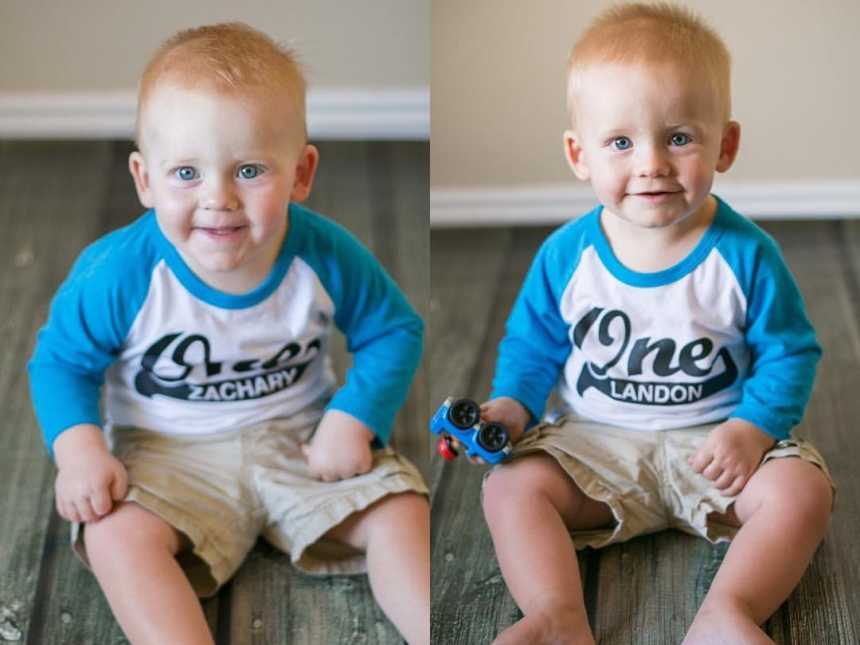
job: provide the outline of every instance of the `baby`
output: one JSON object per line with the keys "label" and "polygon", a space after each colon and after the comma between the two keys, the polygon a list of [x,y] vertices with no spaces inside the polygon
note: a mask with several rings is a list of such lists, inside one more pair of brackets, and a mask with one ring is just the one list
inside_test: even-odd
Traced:
{"label": "baby", "polygon": [[[305,84],[293,54],[244,24],[222,24],[181,32],[165,43],[149,63],[140,82],[136,150],[128,161],[140,200],[150,210],[128,226],[105,236],[83,251],[55,298],[30,363],[32,398],[46,441],[57,463],[56,501],[59,514],[73,523],[73,547],[94,572],[121,627],[133,643],[213,643],[197,596],[211,596],[234,574],[259,535],[287,553],[299,569],[318,574],[368,572],[375,598],[409,643],[429,642],[429,513],[426,487],[414,465],[384,446],[421,354],[423,324],[371,253],[339,225],[298,205],[311,191],[319,154],[305,136]],[[337,389],[326,353],[333,325],[344,333],[354,362],[344,385]],[[326,557],[323,542],[340,543],[341,558]],[[99,415],[100,389],[105,384],[105,423]]]}
{"label": "baby", "polygon": [[[567,71],[571,129],[564,133],[564,152],[576,177],[590,182],[601,205],[553,233],[539,249],[511,314],[500,347],[491,400],[481,406],[484,419],[506,423],[516,441],[514,460],[491,471],[484,484],[483,505],[504,579],[525,617],[500,635],[496,643],[595,643],[584,605],[575,550],[616,543],[672,526],[713,541],[731,540],[730,547],[684,643],[772,643],[759,627],[795,588],[825,532],[832,506],[832,482],[820,454],[807,442],[790,438],[810,396],[820,351],[797,288],[773,239],[710,192],[715,172],[727,172],[739,151],[740,125],[730,119],[730,55],[719,37],[686,9],[668,4],[627,4],[605,11],[574,46]],[[542,418],[549,394],[556,385],[564,417],[529,428]]]}

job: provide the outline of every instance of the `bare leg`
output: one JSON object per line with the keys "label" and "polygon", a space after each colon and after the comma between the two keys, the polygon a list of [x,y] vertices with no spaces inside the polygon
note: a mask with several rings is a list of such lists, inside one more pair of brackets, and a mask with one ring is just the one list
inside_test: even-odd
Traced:
{"label": "bare leg", "polygon": [[117,620],[128,638],[135,645],[181,643],[185,645],[211,645],[213,641],[200,604],[188,580],[174,557],[182,545],[181,535],[163,520],[134,503],[124,503],[106,517],[86,525],[84,533],[86,551],[92,568]]}
{"label": "bare leg", "polygon": [[776,611],[797,585],[825,534],[832,505],[832,489],[824,474],[815,466],[799,459],[787,458],[767,462],[752,477],[735,502],[733,512],[719,517],[720,521],[741,526],[685,639],[685,645],[701,645],[709,643],[765,644],[774,642],[758,627]]}
{"label": "bare leg", "polygon": [[577,558],[569,533],[570,528],[594,528],[611,525],[613,518],[609,506],[586,497],[556,462],[548,456],[538,454],[519,458],[494,472],[484,486],[484,511],[491,532],[498,561],[507,586],[524,615],[523,619],[505,631],[493,642],[497,645],[570,643],[594,644],[594,638],[587,619]]}
{"label": "bare leg", "polygon": [[353,515],[327,533],[326,537],[332,538],[366,552],[369,581],[377,602],[404,638],[412,645],[428,645],[430,636],[429,504],[424,496],[414,493],[401,493],[387,496],[364,510]]}

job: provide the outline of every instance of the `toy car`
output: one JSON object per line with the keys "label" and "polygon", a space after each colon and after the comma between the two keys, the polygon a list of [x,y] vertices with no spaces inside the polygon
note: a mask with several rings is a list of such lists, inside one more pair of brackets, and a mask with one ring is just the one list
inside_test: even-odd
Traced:
{"label": "toy car", "polygon": [[441,436],[436,449],[447,461],[456,458],[457,453],[451,442],[452,437],[465,447],[467,456],[478,457],[491,464],[497,464],[509,456],[512,450],[508,432],[503,425],[493,422],[483,423],[480,419],[480,407],[474,400],[464,398],[456,399],[449,397],[440,407],[432,418],[430,426],[431,431]]}

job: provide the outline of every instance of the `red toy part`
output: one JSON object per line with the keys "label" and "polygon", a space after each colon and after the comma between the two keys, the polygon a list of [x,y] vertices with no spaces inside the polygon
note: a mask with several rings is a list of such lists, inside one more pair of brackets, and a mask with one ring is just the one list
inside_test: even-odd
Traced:
{"label": "red toy part", "polygon": [[451,444],[451,440],[450,437],[442,435],[437,443],[437,451],[446,461],[451,461],[457,458],[458,453]]}

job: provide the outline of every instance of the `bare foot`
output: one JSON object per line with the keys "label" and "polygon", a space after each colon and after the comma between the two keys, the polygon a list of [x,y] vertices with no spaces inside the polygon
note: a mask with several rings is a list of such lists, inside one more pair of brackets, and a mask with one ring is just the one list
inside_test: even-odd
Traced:
{"label": "bare foot", "polygon": [[712,604],[708,606],[703,605],[697,614],[684,640],[682,645],[722,645],[726,643],[741,645],[774,645],[774,641],[767,636],[753,620],[741,608],[728,605],[716,606]]}
{"label": "bare foot", "polygon": [[493,645],[521,645],[526,642],[532,645],[594,645],[595,641],[585,614],[574,609],[556,607],[545,610],[533,611],[504,631],[493,641]]}

